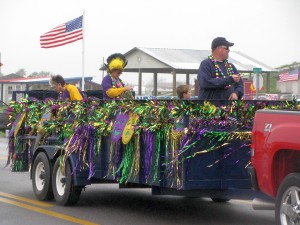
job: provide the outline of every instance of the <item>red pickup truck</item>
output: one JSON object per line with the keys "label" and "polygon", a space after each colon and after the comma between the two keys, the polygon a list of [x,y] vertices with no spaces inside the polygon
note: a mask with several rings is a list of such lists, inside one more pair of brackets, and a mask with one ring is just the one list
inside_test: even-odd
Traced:
{"label": "red pickup truck", "polygon": [[[251,165],[249,168],[253,188],[262,192],[272,197],[275,202],[275,216],[277,225],[293,225],[300,224],[300,110],[258,110],[255,115],[252,133],[251,158]],[[261,209],[272,208],[267,202],[264,207],[259,208]]]}

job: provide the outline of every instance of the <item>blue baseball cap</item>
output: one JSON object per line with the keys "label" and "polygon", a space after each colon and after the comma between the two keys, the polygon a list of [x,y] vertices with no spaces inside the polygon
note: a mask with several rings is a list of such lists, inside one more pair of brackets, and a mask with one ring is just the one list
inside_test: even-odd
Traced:
{"label": "blue baseball cap", "polygon": [[215,37],[217,38],[213,39],[211,46],[211,49],[214,49],[220,46],[226,46],[230,47],[234,45],[235,44],[228,41],[223,37]]}

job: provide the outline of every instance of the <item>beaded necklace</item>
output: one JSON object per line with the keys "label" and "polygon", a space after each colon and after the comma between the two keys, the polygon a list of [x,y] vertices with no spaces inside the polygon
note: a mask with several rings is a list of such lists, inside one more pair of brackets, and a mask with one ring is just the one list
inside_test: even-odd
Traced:
{"label": "beaded necklace", "polygon": [[[108,75],[111,77],[112,83],[112,88],[116,88],[125,87],[125,85],[121,79],[119,78],[117,79],[113,78],[111,74]],[[113,99],[120,99],[120,96],[117,96]],[[118,81],[120,82],[115,82]]]}
{"label": "beaded necklace", "polygon": [[[217,63],[217,62],[213,57],[211,54],[209,57],[208,55],[208,60],[209,58],[212,63],[213,63],[215,68],[216,78],[219,78],[220,76],[220,75],[224,77],[225,76],[223,72]],[[232,64],[228,63],[228,60],[227,59],[223,62],[226,68],[228,76],[230,76],[234,74],[233,67],[232,69]]]}
{"label": "beaded necklace", "polygon": [[[121,79],[119,78],[117,79],[113,78],[111,74],[108,75],[111,77],[112,81],[112,88],[126,87],[125,86],[125,85]],[[116,80],[120,81],[119,82],[119,83],[116,83]],[[122,86],[120,86],[120,83],[121,83]]]}

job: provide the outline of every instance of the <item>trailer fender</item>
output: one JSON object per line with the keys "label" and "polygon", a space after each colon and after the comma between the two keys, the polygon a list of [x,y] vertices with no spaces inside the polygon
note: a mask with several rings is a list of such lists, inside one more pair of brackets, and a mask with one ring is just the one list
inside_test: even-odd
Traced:
{"label": "trailer fender", "polygon": [[[31,164],[33,165],[34,161],[39,153],[42,152],[44,152],[48,158],[50,163],[51,175],[52,173],[54,164],[56,160],[61,154],[61,148],[60,148],[56,146],[41,145],[36,149],[32,158],[32,160]],[[69,159],[69,160],[71,164],[72,168],[75,168],[75,163],[76,159],[73,159],[75,158],[71,156]],[[72,175],[76,177],[76,170]],[[30,173],[30,178],[32,178],[32,170]]]}

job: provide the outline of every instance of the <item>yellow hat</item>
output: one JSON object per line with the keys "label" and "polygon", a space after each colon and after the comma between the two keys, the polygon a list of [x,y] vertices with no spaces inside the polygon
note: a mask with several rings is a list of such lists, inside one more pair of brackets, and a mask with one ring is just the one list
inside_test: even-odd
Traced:
{"label": "yellow hat", "polygon": [[122,72],[126,66],[128,61],[127,60],[124,55],[123,55],[119,53],[117,53],[110,55],[107,59],[107,64],[105,64],[109,71],[117,70],[121,70]]}

